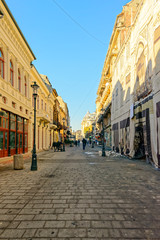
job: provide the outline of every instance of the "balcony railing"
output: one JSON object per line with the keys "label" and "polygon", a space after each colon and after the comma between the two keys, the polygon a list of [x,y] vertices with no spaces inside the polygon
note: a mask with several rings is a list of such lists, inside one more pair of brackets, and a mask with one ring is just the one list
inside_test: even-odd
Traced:
{"label": "balcony railing", "polygon": [[39,109],[38,111],[37,109],[37,120],[39,117],[40,120],[45,122],[48,123],[50,122],[50,118],[48,114],[43,110]]}

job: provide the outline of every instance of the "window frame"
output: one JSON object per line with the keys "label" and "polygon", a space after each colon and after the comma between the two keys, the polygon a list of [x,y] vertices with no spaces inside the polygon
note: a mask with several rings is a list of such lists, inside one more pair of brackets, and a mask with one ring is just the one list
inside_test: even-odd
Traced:
{"label": "window frame", "polygon": [[[13,63],[11,59],[10,62],[10,82],[13,87],[14,85],[14,76]],[[12,75],[12,80],[11,78]],[[12,69],[11,67],[12,65]]]}
{"label": "window frame", "polygon": [[[0,47],[0,50],[2,57],[0,57],[0,76],[4,79],[4,55],[2,50]],[[3,70],[1,70],[1,66],[3,69]]]}
{"label": "window frame", "polygon": [[18,69],[18,89],[20,93],[21,91],[21,75],[19,67]]}
{"label": "window frame", "polygon": [[24,81],[25,93],[25,97],[27,97],[27,80],[25,75],[24,77]]}

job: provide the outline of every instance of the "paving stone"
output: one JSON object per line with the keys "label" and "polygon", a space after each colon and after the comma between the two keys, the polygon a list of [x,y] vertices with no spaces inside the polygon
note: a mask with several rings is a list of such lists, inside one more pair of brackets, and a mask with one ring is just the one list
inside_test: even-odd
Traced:
{"label": "paving stone", "polygon": [[35,237],[40,238],[50,238],[58,236],[57,235],[58,230],[54,229],[38,229],[35,235]]}
{"label": "paving stone", "polygon": [[11,228],[16,229],[20,223],[20,221],[14,221],[16,220],[13,221],[9,224],[7,228]]}
{"label": "paving stone", "polygon": [[109,237],[114,238],[120,238],[121,237],[121,233],[119,229],[111,229],[107,230],[109,231]]}
{"label": "paving stone", "polygon": [[136,239],[144,237],[144,231],[143,230],[135,229],[121,229],[120,231],[123,237],[126,238],[135,238],[133,239],[138,238]]}
{"label": "paving stone", "polygon": [[4,229],[9,226],[10,222],[6,221],[0,221],[0,229]]}
{"label": "paving stone", "polygon": [[93,228],[111,228],[112,226],[110,221],[92,221],[91,223]]}
{"label": "paving stone", "polygon": [[100,219],[103,220],[115,220],[115,215],[113,214],[99,214]]}
{"label": "paving stone", "polygon": [[64,228],[64,227],[66,223],[65,221],[46,221],[44,227],[45,228],[54,228],[52,229],[57,228]]}
{"label": "paving stone", "polygon": [[95,239],[100,238],[104,238],[102,239],[107,238],[108,240],[109,234],[108,229],[88,229],[87,234],[88,232],[88,236],[89,238],[93,237]]}
{"label": "paving stone", "polygon": [[26,214],[30,215],[35,214],[33,215],[37,214],[42,213],[42,209],[31,209],[33,208],[29,209],[24,209],[26,208],[23,209],[18,213],[23,215]]}
{"label": "paving stone", "polygon": [[13,220],[20,220],[18,221],[27,220],[33,220],[33,219],[35,215],[31,215],[27,214],[29,215],[17,215],[15,219]]}
{"label": "paving stone", "polygon": [[77,237],[86,237],[86,230],[84,229],[60,229],[58,235],[58,237],[72,238]]}
{"label": "paving stone", "polygon": [[[35,236],[36,230],[37,229],[29,229],[25,230],[25,232],[23,236],[23,238],[27,238],[29,240],[28,238],[32,238]],[[31,240],[32,239],[30,239],[30,240]]]}
{"label": "paving stone", "polygon": [[73,214],[78,213],[80,214],[85,213],[85,209],[81,209],[77,208],[76,209],[72,208],[67,208],[69,209],[64,209],[64,212],[65,214],[70,213],[70,214],[73,213]]}
{"label": "paving stone", "polygon": [[34,220],[56,220],[57,219],[57,215],[53,214],[38,214],[40,215],[36,215],[34,218]]}
{"label": "paving stone", "polygon": [[100,218],[101,217],[97,214],[82,214],[81,216],[82,220],[99,220]]}
{"label": "paving stone", "polygon": [[37,209],[35,208],[41,209],[43,209],[46,208],[44,209],[51,208],[53,207],[53,204],[34,204],[33,207],[33,209]]}
{"label": "paving stone", "polygon": [[66,228],[77,228],[75,229],[80,228],[90,228],[91,226],[91,222],[89,221],[66,221],[65,229]]}
{"label": "paving stone", "polygon": [[58,214],[57,216],[57,220],[81,220],[81,215],[79,214]]}
{"label": "paving stone", "polygon": [[26,206],[23,204],[7,204],[6,203],[5,208],[10,209],[15,209],[13,208],[17,209],[21,209]]}
{"label": "paving stone", "polygon": [[17,215],[0,215],[0,221],[12,221],[15,217]]}
{"label": "paving stone", "polygon": [[19,228],[24,229],[27,228],[25,229],[30,228],[42,228],[43,227],[45,222],[43,221],[22,221],[18,227]]}
{"label": "paving stone", "polygon": [[112,227],[115,229],[119,228],[123,228],[123,222],[119,221],[112,221]]}
{"label": "paving stone", "polygon": [[20,238],[20,240],[23,235],[25,231],[26,230],[14,229],[7,229],[5,230],[4,231],[0,236],[0,238],[6,239],[7,238],[12,238],[10,239],[15,238]]}

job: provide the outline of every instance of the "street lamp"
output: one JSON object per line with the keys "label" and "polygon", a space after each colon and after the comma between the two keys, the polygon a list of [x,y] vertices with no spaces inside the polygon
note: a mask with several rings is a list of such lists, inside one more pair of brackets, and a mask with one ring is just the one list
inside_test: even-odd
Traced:
{"label": "street lamp", "polygon": [[39,87],[35,81],[33,85],[30,86],[33,88],[34,106],[34,134],[33,138],[34,138],[32,155],[32,160],[31,171],[36,171],[37,169],[37,161],[36,146],[36,105],[37,91]]}
{"label": "street lamp", "polygon": [[105,152],[105,148],[104,137],[104,118],[103,114],[104,112],[103,108],[101,109],[102,115],[102,157],[105,157],[106,156]]}
{"label": "street lamp", "polygon": [[63,151],[65,151],[65,147],[64,136],[64,128],[65,118],[62,119],[63,123]]}

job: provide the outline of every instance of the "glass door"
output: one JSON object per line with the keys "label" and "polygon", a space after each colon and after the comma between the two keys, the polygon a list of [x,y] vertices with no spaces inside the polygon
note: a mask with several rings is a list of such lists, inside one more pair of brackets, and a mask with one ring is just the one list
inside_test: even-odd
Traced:
{"label": "glass door", "polygon": [[9,139],[8,118],[8,112],[3,111],[1,112],[0,113],[0,157],[4,157],[8,156],[8,151]]}
{"label": "glass door", "polygon": [[18,148],[17,151],[18,149],[18,154],[24,153],[23,152],[23,118],[19,116],[17,116],[17,123],[18,127],[17,132],[18,137],[17,135],[18,145],[17,143]]}

